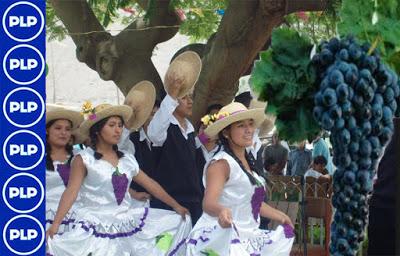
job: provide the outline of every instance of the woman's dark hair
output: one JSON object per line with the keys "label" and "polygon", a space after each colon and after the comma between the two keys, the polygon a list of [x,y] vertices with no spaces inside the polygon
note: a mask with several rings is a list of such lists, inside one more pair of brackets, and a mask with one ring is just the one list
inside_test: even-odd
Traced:
{"label": "woman's dark hair", "polygon": [[[107,122],[111,117],[117,117],[121,119],[123,125],[124,123],[124,121],[122,117],[117,115],[118,116],[113,116],[107,117],[99,121],[92,126],[89,131],[89,135],[93,150],[94,150],[94,156],[96,160],[98,160],[102,158],[103,156],[101,153],[97,152],[96,147],[98,135]],[[113,149],[116,153],[118,158],[122,158],[124,155],[124,153],[118,150],[118,146],[117,145],[113,145]]]}
{"label": "woman's dark hair", "polygon": [[[218,135],[222,146],[223,146],[225,152],[235,159],[235,160],[239,165],[244,173],[246,174],[250,181],[252,185],[257,185],[258,182],[257,182],[256,178],[247,171],[246,170],[242,162],[233,152],[229,145],[229,143],[227,139],[222,134],[222,130]],[[249,154],[245,149],[245,154],[246,160],[247,160],[251,170],[255,172],[260,176],[262,176],[262,171],[258,169],[255,163],[255,159],[251,153]],[[231,127],[229,125],[228,127],[224,129],[224,130]]]}
{"label": "woman's dark hair", "polygon": [[320,164],[324,166],[328,165],[327,164],[327,161],[325,157],[321,155],[316,156],[313,160],[314,164]]}
{"label": "woman's dark hair", "polygon": [[[54,167],[52,158],[51,157],[51,146],[48,142],[48,135],[46,132],[46,169],[49,170],[54,171]],[[67,162],[67,163],[69,166],[73,157],[73,146],[69,144],[68,143],[65,147],[66,150],[70,156]],[[54,119],[56,120],[49,121],[46,125],[46,130],[52,126],[57,120],[65,120],[63,119]],[[73,125],[71,121],[69,119],[68,121],[70,122],[72,128]]]}

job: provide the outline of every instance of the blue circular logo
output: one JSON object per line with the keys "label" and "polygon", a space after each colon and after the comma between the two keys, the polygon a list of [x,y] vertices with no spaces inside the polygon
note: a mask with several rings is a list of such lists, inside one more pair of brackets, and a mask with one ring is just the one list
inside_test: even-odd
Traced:
{"label": "blue circular logo", "polygon": [[13,125],[21,128],[25,128],[30,127],[36,124],[40,121],[44,114],[45,108],[44,101],[40,94],[34,90],[30,88],[26,87],[21,87],[13,90],[7,94],[3,102],[3,112],[6,119]]}
{"label": "blue circular logo", "polygon": [[15,254],[20,255],[31,255],[41,248],[45,238],[45,234],[44,229],[41,223],[35,218],[31,216],[27,215],[20,215],[14,217],[8,221],[4,227],[3,232],[3,239],[4,243],[9,250]]}
{"label": "blue circular logo", "polygon": [[20,213],[27,213],[31,212],[35,210],[40,206],[43,201],[44,197],[44,188],[42,184],[38,178],[31,174],[27,173],[19,173],[12,176],[4,183],[2,193],[3,199],[5,203],[9,208],[15,212]]}
{"label": "blue circular logo", "polygon": [[44,15],[38,7],[32,3],[25,1],[20,1],[9,6],[3,15],[2,23],[5,33],[12,39],[19,42],[27,42],[33,40],[38,37],[44,28]]}
{"label": "blue circular logo", "polygon": [[9,135],[4,142],[3,147],[3,152],[4,158],[9,165],[15,169],[23,171],[30,170],[34,168],[39,165],[42,160],[44,156],[45,150],[44,144],[40,137],[36,134],[31,131],[27,130],[19,130]]}
{"label": "blue circular logo", "polygon": [[5,54],[3,61],[3,70],[8,79],[15,83],[19,85],[27,85],[31,84],[35,82],[40,78],[43,73],[45,69],[45,61],[42,55],[39,50],[34,47],[30,45],[25,44],[21,44],[13,47]]}

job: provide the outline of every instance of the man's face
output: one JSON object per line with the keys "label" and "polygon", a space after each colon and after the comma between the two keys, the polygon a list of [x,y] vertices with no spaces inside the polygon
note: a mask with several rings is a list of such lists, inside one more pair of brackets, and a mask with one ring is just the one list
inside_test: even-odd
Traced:
{"label": "man's face", "polygon": [[175,111],[176,111],[177,114],[183,117],[189,117],[192,115],[193,95],[191,94],[189,94],[179,99],[178,100],[179,105],[178,106]]}

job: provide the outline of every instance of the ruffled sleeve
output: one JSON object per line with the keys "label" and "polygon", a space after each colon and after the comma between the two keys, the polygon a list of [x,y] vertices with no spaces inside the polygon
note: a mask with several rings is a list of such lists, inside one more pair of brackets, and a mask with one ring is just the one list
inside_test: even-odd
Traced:
{"label": "ruffled sleeve", "polygon": [[203,184],[206,188],[206,179],[207,169],[208,167],[212,162],[217,161],[223,159],[227,161],[229,166],[229,178],[227,182],[228,183],[238,179],[240,175],[241,174],[237,172],[238,168],[237,167],[241,168],[240,167],[237,163],[230,155],[223,151],[221,151],[216,154],[213,157],[208,163],[208,164],[205,165],[203,175]]}
{"label": "ruffled sleeve", "polygon": [[74,156],[74,160],[76,156],[79,155],[82,157],[83,162],[87,169],[88,166],[92,165],[95,159],[94,156],[94,151],[89,147],[86,148],[78,152],[77,155]]}
{"label": "ruffled sleeve", "polygon": [[137,161],[135,157],[131,154],[125,151],[121,151],[124,153],[124,163],[123,168],[127,170],[128,172],[132,172],[132,177],[137,176],[139,172],[139,166]]}

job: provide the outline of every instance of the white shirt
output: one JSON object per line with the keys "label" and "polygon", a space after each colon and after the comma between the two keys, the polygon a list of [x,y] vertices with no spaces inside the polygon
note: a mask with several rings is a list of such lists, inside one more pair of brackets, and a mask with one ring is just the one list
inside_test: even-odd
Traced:
{"label": "white shirt", "polygon": [[312,169],[309,169],[304,175],[305,179],[307,177],[313,177],[317,179],[323,175],[321,173],[316,171]]}
{"label": "white shirt", "polygon": [[214,148],[210,151],[208,151],[206,147],[201,143],[197,136],[196,136],[195,140],[196,146],[196,148],[201,148],[202,150],[203,155],[206,162],[207,163],[213,157],[220,147],[219,147],[217,143]]}
{"label": "white shirt", "polygon": [[257,154],[260,149],[262,145],[262,143],[259,137],[259,129],[257,128],[254,133],[253,136],[253,145],[249,147],[246,148],[247,153],[252,153],[253,156],[256,161],[257,159]]}
{"label": "white shirt", "polygon": [[117,144],[120,151],[125,151],[129,153],[130,154],[135,155],[135,147],[133,143],[130,139],[130,130],[124,127],[122,131],[121,137],[119,143]]}
{"label": "white shirt", "polygon": [[143,128],[140,128],[139,133],[139,141],[146,141],[147,144],[149,149],[151,150],[151,144],[152,144],[150,139],[148,137],[146,133]]}
{"label": "white shirt", "polygon": [[173,99],[172,97],[167,94],[161,103],[159,108],[149,125],[147,134],[149,139],[150,139],[154,146],[158,147],[162,147],[167,138],[167,130],[171,123],[179,126],[183,136],[187,139],[190,133],[194,132],[194,128],[188,119],[185,118],[186,125],[187,129],[185,130],[180,124],[173,114],[176,108],[179,104],[177,100]]}

